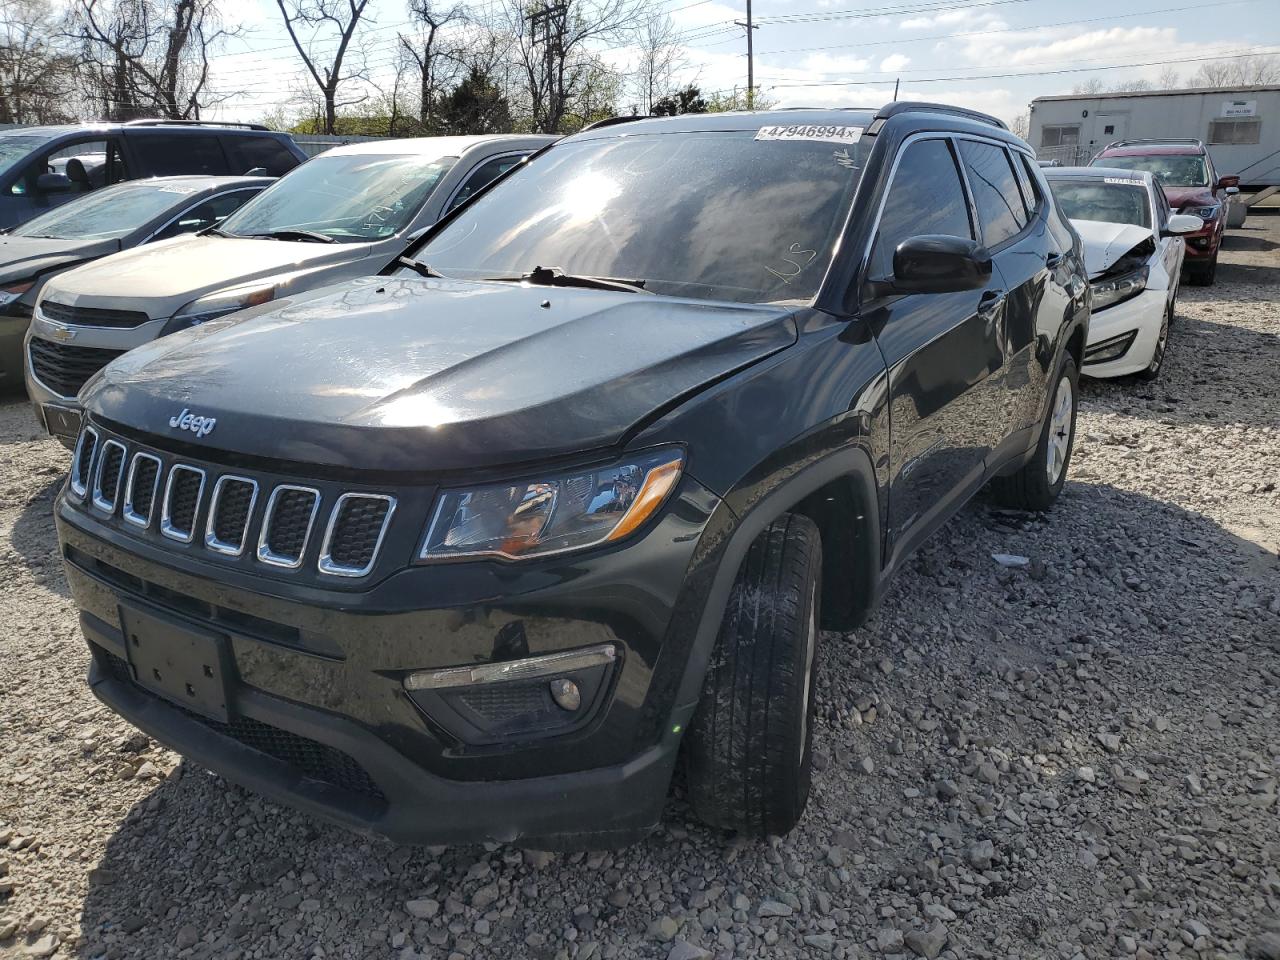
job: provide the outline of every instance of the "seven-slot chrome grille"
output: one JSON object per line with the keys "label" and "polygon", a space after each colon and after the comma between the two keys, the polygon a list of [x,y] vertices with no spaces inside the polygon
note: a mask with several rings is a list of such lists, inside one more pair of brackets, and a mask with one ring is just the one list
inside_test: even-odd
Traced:
{"label": "seven-slot chrome grille", "polygon": [[308,563],[323,576],[357,578],[368,575],[374,568],[396,506],[396,497],[376,492],[339,491],[324,493],[316,487],[267,479],[163,454],[104,434],[98,426],[86,425],[76,445],[68,491],[92,514],[121,519],[127,527],[228,558],[241,558],[283,571],[298,570]]}

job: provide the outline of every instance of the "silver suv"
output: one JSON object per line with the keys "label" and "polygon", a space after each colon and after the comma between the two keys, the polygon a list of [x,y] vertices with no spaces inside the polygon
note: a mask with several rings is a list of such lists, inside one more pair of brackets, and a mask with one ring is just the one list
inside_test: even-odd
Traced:
{"label": "silver suv", "polygon": [[377,272],[403,250],[407,242],[488,183],[555,138],[550,136],[472,136],[376,141],[335,148],[296,168],[212,229],[197,235],[124,252],[67,272],[47,283],[37,302],[25,349],[27,391],[45,428],[66,441],[78,431],[79,411],[76,396],[90,377],[121,353],[160,337],[236,311],[337,282]]}

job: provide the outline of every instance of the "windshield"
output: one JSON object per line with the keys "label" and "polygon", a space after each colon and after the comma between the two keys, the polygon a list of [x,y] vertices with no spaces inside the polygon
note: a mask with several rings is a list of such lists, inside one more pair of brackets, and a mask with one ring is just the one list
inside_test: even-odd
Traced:
{"label": "windshield", "polygon": [[1103,180],[1088,181],[1080,180],[1050,180],[1053,192],[1065,215],[1071,219],[1127,224],[1150,228],[1151,224],[1150,208],[1146,186],[1140,179],[1124,184],[1107,182]]}
{"label": "windshield", "polygon": [[45,136],[19,135],[0,136],[0,171],[6,170],[26,160],[31,152],[48,142],[50,138]]}
{"label": "windshield", "polygon": [[369,242],[391,237],[406,227],[457,158],[414,155],[349,154],[320,156],[301,165],[246,204],[219,227],[223,234],[245,237],[300,231],[320,234],[341,242]]}
{"label": "windshield", "polygon": [[103,189],[64,204],[13,229],[11,235],[33,237],[94,240],[120,238],[181,203],[181,198],[196,192],[195,187],[172,185],[159,187],[154,183],[132,182]]}
{"label": "windshield", "polygon": [[1147,156],[1126,156],[1101,158],[1095,166],[1104,165],[1108,167],[1151,172],[1162,185],[1172,187],[1206,186],[1208,182],[1206,165],[1203,157],[1192,155],[1149,155]]}
{"label": "windshield", "polygon": [[[758,302],[810,299],[816,294],[844,224],[869,148],[865,139],[854,143],[807,138],[781,139],[754,131],[644,134],[562,143],[511,175],[471,205],[414,256],[446,275],[468,278],[518,277],[538,266],[560,268],[566,273],[641,282],[647,292],[698,298]],[[821,133],[829,128],[794,128]]]}

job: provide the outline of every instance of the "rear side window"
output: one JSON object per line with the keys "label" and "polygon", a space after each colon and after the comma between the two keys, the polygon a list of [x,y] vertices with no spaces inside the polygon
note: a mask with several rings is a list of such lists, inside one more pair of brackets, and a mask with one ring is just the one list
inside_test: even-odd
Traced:
{"label": "rear side window", "polygon": [[298,165],[299,159],[279,139],[266,136],[245,136],[243,137],[227,137],[224,141],[230,156],[231,164],[231,172],[235,175],[246,175],[252,170],[264,171],[267,176],[281,176]]}
{"label": "rear side window", "polygon": [[1039,205],[1040,197],[1035,178],[1029,167],[1029,159],[1026,155],[1015,152],[1011,152],[1010,154],[1029,218],[1033,216]]}
{"label": "rear side window", "polygon": [[868,277],[882,279],[892,276],[894,251],[902,241],[918,235],[945,235],[973,239],[968,204],[954,157],[947,141],[937,139],[918,141],[909,145],[901,156],[889,188],[873,248]]}
{"label": "rear side window", "polygon": [[452,210],[499,176],[505,173],[520,162],[526,154],[493,158],[481,164],[467,179],[449,204],[448,210]]}
{"label": "rear side window", "polygon": [[198,135],[172,135],[148,133],[134,135],[129,137],[140,164],[142,176],[199,175],[224,175],[228,173],[227,162],[217,137]]}
{"label": "rear side window", "polygon": [[247,189],[224,194],[210,198],[181,213],[176,220],[171,223],[152,239],[160,240],[198,231],[217,225],[249,199],[258,193],[258,189]]}
{"label": "rear side window", "polygon": [[1006,151],[996,145],[970,140],[960,140],[959,146],[981,223],[983,245],[993,247],[1015,235],[1026,225],[1028,221],[1020,190]]}

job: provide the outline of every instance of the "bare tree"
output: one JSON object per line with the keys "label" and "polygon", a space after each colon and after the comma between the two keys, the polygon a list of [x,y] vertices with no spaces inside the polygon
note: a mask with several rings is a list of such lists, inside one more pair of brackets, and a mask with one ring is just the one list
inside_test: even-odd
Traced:
{"label": "bare tree", "polygon": [[1078,95],[1096,95],[1104,92],[1105,86],[1100,77],[1093,77],[1076,84],[1073,88],[1072,93]]}
{"label": "bare tree", "polygon": [[1158,89],[1165,90],[1175,89],[1181,85],[1181,76],[1178,70],[1170,64],[1162,69],[1156,81],[1156,86]]}
{"label": "bare tree", "polygon": [[1274,83],[1280,80],[1280,57],[1273,55],[1265,56],[1243,57],[1231,62],[1231,82],[1240,85],[1257,85]]}
{"label": "bare tree", "polygon": [[1195,87],[1216,87],[1230,85],[1234,83],[1235,68],[1232,62],[1225,60],[1204,62],[1190,79],[1190,86]]}
{"label": "bare tree", "polygon": [[120,120],[155,114],[172,119],[198,118],[202,109],[227,97],[214,95],[209,88],[210,58],[224,39],[238,32],[222,26],[214,0],[73,0],[67,13],[68,35],[79,45],[80,71],[86,83],[88,96],[106,118]]}
{"label": "bare tree", "polygon": [[[287,31],[307,71],[323,98],[323,134],[334,134],[338,107],[352,105],[366,99],[368,93],[363,91],[358,98],[338,102],[338,90],[343,84],[355,80],[368,81],[367,62],[363,50],[352,50],[352,41],[364,16],[369,0],[277,0]],[[354,55],[358,63],[354,70],[347,66],[347,58]],[[326,55],[325,46],[337,40],[336,50]],[[301,30],[310,31],[305,43],[299,35]]]}
{"label": "bare tree", "polygon": [[514,54],[520,67],[533,131],[550,133],[560,132],[569,114],[574,111],[580,116],[591,111],[574,101],[585,93],[595,98],[600,89],[601,63],[588,48],[607,42],[622,43],[633,33],[644,6],[644,0],[534,0],[538,5],[530,9],[523,0],[507,0],[507,28],[514,40]]}
{"label": "bare tree", "polygon": [[638,39],[639,59],[633,71],[632,82],[641,113],[651,114],[657,102],[673,93],[677,85],[675,81],[676,76],[688,63],[678,31],[671,17],[664,13],[655,13],[648,18],[640,29]]}
{"label": "bare tree", "polygon": [[449,26],[461,26],[468,22],[466,10],[459,4],[442,11],[435,8],[431,0],[408,0],[415,32],[410,34],[398,33],[398,45],[403,57],[407,57],[414,67],[418,81],[418,118],[424,132],[433,132],[435,103],[445,87],[458,80],[463,71],[464,56],[457,39],[449,36]]}
{"label": "bare tree", "polygon": [[64,122],[72,118],[67,92],[74,87],[75,58],[55,44],[56,26],[45,0],[4,0],[0,5],[0,123],[35,123]]}
{"label": "bare tree", "polygon": [[1029,133],[1029,113],[1025,112],[1015,117],[1010,128],[1011,132],[1015,135],[1025,140]]}

